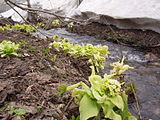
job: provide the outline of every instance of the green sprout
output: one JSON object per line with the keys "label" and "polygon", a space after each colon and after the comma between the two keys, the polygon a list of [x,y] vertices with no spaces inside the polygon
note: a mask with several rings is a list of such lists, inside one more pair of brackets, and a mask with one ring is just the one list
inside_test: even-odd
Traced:
{"label": "green sprout", "polygon": [[74,24],[75,23],[71,22],[66,26],[69,28],[73,28]]}
{"label": "green sprout", "polygon": [[39,24],[38,22],[36,26],[39,28],[44,27],[46,25],[42,22],[39,22]]}
{"label": "green sprout", "polygon": [[72,56],[79,57],[87,57],[89,58],[88,62],[93,66],[95,66],[97,72],[99,72],[99,69],[104,69],[106,57],[107,57],[109,53],[108,50],[108,46],[94,46],[91,44],[82,45],[76,44],[72,44],[68,42],[68,39],[64,38],[59,38],[56,34],[54,37],[57,42],[55,40],[54,42],[49,44],[49,48],[52,48],[53,45],[55,49],[59,51],[63,50],[64,51],[67,53],[71,54]]}
{"label": "green sprout", "polygon": [[0,45],[0,53],[1,57],[4,57],[13,55],[18,56],[22,56],[16,52],[20,49],[19,46],[20,48],[20,44],[16,44],[10,41],[5,40],[1,42]]}
{"label": "green sprout", "polygon": [[60,20],[53,20],[52,23],[53,26],[60,26],[61,24]]}
{"label": "green sprout", "polygon": [[73,114],[71,118],[69,119],[71,120],[80,120],[80,116],[75,117]]}
{"label": "green sprout", "polygon": [[36,30],[36,28],[34,26],[25,24],[19,25],[21,24],[16,24],[12,26],[6,24],[6,25],[2,27],[1,25],[0,28],[1,31],[8,30],[12,30],[10,31],[16,30],[20,30],[24,31],[28,33],[35,32]]}
{"label": "green sprout", "polygon": [[26,114],[26,110],[22,109],[12,109],[14,110],[10,110],[9,113],[10,114],[12,115],[15,114],[18,116],[22,116]]}
{"label": "green sprout", "polygon": [[36,31],[35,27],[34,27],[31,25],[24,24],[20,25],[18,24],[16,24],[12,26],[12,29],[15,30],[23,30],[28,33],[35,32]]}

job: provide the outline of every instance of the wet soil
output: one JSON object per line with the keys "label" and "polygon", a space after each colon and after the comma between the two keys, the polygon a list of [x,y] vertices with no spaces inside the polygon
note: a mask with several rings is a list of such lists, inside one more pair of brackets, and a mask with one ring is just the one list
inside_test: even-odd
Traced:
{"label": "wet soil", "polygon": [[[68,85],[82,81],[86,81],[86,80],[90,74],[90,69],[86,58],[75,58],[63,52],[59,52],[53,49],[48,49],[48,44],[54,41],[51,39],[39,39],[22,32],[0,31],[0,43],[4,40],[9,40],[21,44],[21,50],[18,52],[24,55],[23,57],[17,57],[13,56],[2,58],[0,58],[0,119],[5,120],[17,120],[21,119],[32,120],[44,120],[53,119],[61,120],[69,118],[72,114],[76,114],[75,111],[77,111],[77,107],[71,104],[70,107],[66,107],[71,99],[70,94],[64,94],[63,97],[55,94],[58,90],[57,91],[57,86],[62,85]],[[24,116],[20,118],[15,115],[9,115],[8,112],[14,109],[23,109],[27,112]]]}
{"label": "wet soil", "polygon": [[113,26],[106,25],[97,23],[89,23],[91,24],[81,25],[76,25],[74,26],[70,29],[67,30],[74,33],[77,33],[81,35],[87,35],[96,37],[96,38],[105,40],[113,42],[124,45],[138,48],[139,49],[146,52],[151,52],[160,56],[160,42],[159,37],[160,39],[160,34],[157,33],[152,31],[147,30],[141,31],[143,30],[119,29],[117,27]]}

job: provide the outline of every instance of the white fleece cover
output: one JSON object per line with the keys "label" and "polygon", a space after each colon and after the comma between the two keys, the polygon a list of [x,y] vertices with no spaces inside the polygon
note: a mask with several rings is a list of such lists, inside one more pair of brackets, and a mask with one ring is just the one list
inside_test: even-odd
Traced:
{"label": "white fleece cover", "polygon": [[[89,19],[93,19],[91,20],[106,24],[111,24],[115,25],[120,28],[127,29],[149,29],[160,33],[160,0],[29,0],[31,1],[31,5],[37,5],[41,6],[42,9],[46,9],[51,10],[58,13],[61,13],[61,15],[73,17],[78,15],[80,16],[84,14]],[[10,10],[0,14],[4,17],[7,17],[12,16],[12,19],[18,21],[22,21],[22,19],[12,10]],[[27,13],[17,8],[16,8],[26,19]]]}

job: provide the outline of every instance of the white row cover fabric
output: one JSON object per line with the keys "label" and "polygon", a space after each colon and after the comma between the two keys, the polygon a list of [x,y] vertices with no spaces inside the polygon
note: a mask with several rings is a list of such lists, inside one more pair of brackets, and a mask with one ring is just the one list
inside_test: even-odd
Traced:
{"label": "white row cover fabric", "polygon": [[[83,13],[89,17],[87,18],[91,18],[91,16],[93,20],[95,16],[95,20],[101,22],[101,23],[110,24],[116,25],[117,27],[127,29],[149,29],[160,33],[160,0],[83,0],[83,1],[79,6],[77,9],[77,11],[81,11],[78,13]],[[98,19],[97,17],[98,15]]]}
{"label": "white row cover fabric", "polygon": [[[115,25],[120,28],[131,29],[148,29],[153,30],[160,33],[160,0],[57,0],[29,0],[31,1],[31,5],[35,6],[36,5],[40,6],[43,9],[47,9],[65,16],[73,17],[79,15],[79,16],[84,15],[89,19],[93,18],[91,19],[94,21],[100,22],[106,24],[111,24]],[[0,14],[5,17],[13,16],[12,17],[12,19],[16,21],[22,21],[22,19],[12,10],[10,10]],[[16,8],[25,18],[27,15],[27,13],[23,11],[18,8]]]}
{"label": "white row cover fabric", "polygon": [[116,19],[120,19],[129,18],[129,19],[134,18],[147,18],[160,19],[160,0],[84,0],[81,4],[78,9],[82,12],[92,12],[97,14],[106,15],[110,16]]}
{"label": "white row cover fabric", "polygon": [[[79,0],[57,0],[59,1],[55,0],[30,0],[31,6],[34,7],[42,9],[51,10],[54,12],[59,13],[64,16],[68,16],[67,15],[78,7],[78,4]],[[12,9],[9,10],[5,12],[1,13],[0,12],[0,16],[7,18],[10,17],[15,21],[21,22],[24,20]],[[27,18],[27,12],[20,9],[16,7],[14,7],[16,11],[17,10],[24,18]],[[24,3],[24,0],[18,0],[23,2],[22,3],[26,5],[20,5],[23,7],[27,7],[25,6],[27,5],[27,3],[27,2]]]}

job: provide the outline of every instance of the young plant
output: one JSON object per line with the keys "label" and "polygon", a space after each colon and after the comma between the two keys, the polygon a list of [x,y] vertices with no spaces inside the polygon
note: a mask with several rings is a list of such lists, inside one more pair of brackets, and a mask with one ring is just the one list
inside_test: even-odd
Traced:
{"label": "young plant", "polygon": [[4,31],[5,30],[4,27],[0,26],[0,31]]}
{"label": "young plant", "polygon": [[89,62],[92,66],[95,66],[97,73],[99,70],[100,69],[104,69],[105,62],[106,58],[107,57],[109,53],[108,51],[108,47],[106,46],[96,46],[96,47],[91,44],[84,45],[74,44],[69,43],[65,38],[59,38],[57,35],[53,37],[58,41],[56,41],[52,43],[49,44],[50,48],[52,48],[52,46],[59,51],[63,50],[64,51],[67,53],[71,54],[72,56],[79,57],[88,57],[89,59],[88,63]]}
{"label": "young plant", "polygon": [[12,109],[14,110],[10,110],[9,113],[10,114],[12,115],[15,114],[18,116],[22,116],[26,114],[26,110],[22,109]]}
{"label": "young plant", "polygon": [[4,57],[13,55],[18,56],[22,56],[16,52],[20,49],[19,46],[20,48],[20,44],[16,44],[10,41],[5,40],[1,42],[0,45],[0,53],[1,57]]}
{"label": "young plant", "polygon": [[28,33],[35,32],[36,31],[35,27],[34,27],[31,25],[24,24],[20,25],[18,24],[16,24],[11,27],[13,30],[23,30]]}
{"label": "young plant", "polygon": [[66,26],[69,28],[73,28],[74,24],[75,23],[71,22]]}
{"label": "young plant", "polygon": [[125,71],[129,69],[133,69],[135,68],[128,66],[130,65],[124,65],[124,61],[125,57],[123,55],[121,62],[120,61],[112,63],[113,64],[109,64],[113,67],[113,70],[110,71],[110,74],[114,74],[118,76],[125,72]]}
{"label": "young plant", "polygon": [[[95,74],[95,70],[93,66],[91,67],[92,71],[92,73],[90,77],[89,76],[89,81],[91,86],[86,85],[84,82],[80,82],[76,84],[69,86],[68,86],[66,90],[74,90],[72,91],[72,95],[75,99],[75,101],[79,106],[80,116],[80,120],[86,120],[90,118],[98,116],[101,117],[100,114],[101,111],[103,111],[103,117],[110,119],[117,120],[138,120],[128,112],[128,105],[127,96],[125,92],[121,87],[123,83],[121,83],[114,78],[117,78],[117,72],[119,76],[120,75],[128,69],[132,68],[123,64],[123,60],[120,64],[122,65],[120,69],[117,70],[116,68],[120,65],[116,63],[115,62],[113,70],[114,71],[115,69],[118,71],[114,72],[113,73],[111,69],[111,74],[109,75],[105,74],[103,78],[100,76]],[[86,109],[87,107],[87,111]]]}
{"label": "young plant", "polygon": [[11,26],[6,24],[5,26],[0,26],[0,29],[1,31],[8,30],[12,27]]}
{"label": "young plant", "polygon": [[21,24],[16,24],[12,26],[6,24],[6,25],[2,27],[1,25],[0,28],[1,31],[8,30],[22,30],[28,33],[35,32],[36,31],[35,27],[34,27],[31,25],[24,24],[20,25]]}
{"label": "young plant", "polygon": [[79,115],[78,117],[75,117],[74,115],[69,119],[72,120],[80,120],[80,119]]}
{"label": "young plant", "polygon": [[36,26],[38,27],[36,28],[41,28],[45,26],[45,23],[41,22],[39,24],[38,22]]}
{"label": "young plant", "polygon": [[61,24],[60,20],[53,20],[52,23],[53,26],[60,26]]}

